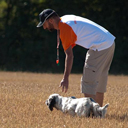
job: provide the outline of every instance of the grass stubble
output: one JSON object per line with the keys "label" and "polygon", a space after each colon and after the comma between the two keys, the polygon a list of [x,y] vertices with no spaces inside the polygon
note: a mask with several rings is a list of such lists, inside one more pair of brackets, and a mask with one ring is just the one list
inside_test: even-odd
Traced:
{"label": "grass stubble", "polygon": [[80,91],[80,84],[81,74],[70,74],[70,81],[69,89],[67,93],[62,93],[60,88],[58,87],[61,80],[64,74],[48,74],[34,73],[12,72],[0,72],[0,128],[100,128],[128,128],[128,76],[120,75],[115,76],[113,75],[109,75],[108,80],[107,91],[105,94],[104,104],[110,103],[106,117],[104,119],[94,118],[86,118],[82,117],[82,118],[76,117],[78,116],[73,117],[67,114],[63,114],[62,112],[55,109],[51,112],[45,104],[45,102],[49,95],[53,93],[58,93],[63,96],[74,96],[78,98],[84,96]]}

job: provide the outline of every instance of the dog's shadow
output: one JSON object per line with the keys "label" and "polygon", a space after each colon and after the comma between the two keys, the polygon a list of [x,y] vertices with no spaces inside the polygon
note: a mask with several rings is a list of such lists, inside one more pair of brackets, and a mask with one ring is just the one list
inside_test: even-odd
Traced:
{"label": "dog's shadow", "polygon": [[125,113],[121,115],[112,114],[112,115],[107,114],[106,117],[106,118],[110,119],[114,119],[120,121],[124,122],[122,121],[128,121],[128,114],[125,114]]}

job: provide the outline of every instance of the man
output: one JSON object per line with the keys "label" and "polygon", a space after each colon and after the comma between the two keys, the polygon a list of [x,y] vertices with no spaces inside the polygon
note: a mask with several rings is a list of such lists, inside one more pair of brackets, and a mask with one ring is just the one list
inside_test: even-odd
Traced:
{"label": "man", "polygon": [[60,18],[56,12],[54,10],[50,9],[44,9],[39,15],[40,21],[37,27],[39,27],[43,26],[44,29],[48,29],[50,31],[56,30],[60,31],[60,35],[59,35],[66,55],[65,62],[65,66],[64,75],[62,80],[60,84],[60,88],[61,86],[63,91],[67,92],[69,83],[69,74],[70,74],[73,62],[73,52],[72,50],[75,45],[79,45],[87,49],[89,49],[86,55],[84,68],[83,71],[83,75],[81,79],[81,92],[85,94],[83,95],[86,97],[91,97],[94,99],[102,106],[104,97],[104,93],[106,92],[107,79],[109,70],[113,56],[115,47],[115,42],[114,44],[115,37],[104,28],[88,19],[73,15],[67,15],[63,16]]}

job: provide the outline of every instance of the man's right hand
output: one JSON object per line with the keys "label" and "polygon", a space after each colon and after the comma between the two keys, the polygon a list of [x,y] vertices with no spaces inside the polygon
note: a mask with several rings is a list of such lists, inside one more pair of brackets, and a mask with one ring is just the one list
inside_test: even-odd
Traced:
{"label": "man's right hand", "polygon": [[69,83],[68,78],[65,79],[63,78],[60,83],[59,87],[62,87],[62,92],[65,92],[66,93],[68,89],[68,85]]}

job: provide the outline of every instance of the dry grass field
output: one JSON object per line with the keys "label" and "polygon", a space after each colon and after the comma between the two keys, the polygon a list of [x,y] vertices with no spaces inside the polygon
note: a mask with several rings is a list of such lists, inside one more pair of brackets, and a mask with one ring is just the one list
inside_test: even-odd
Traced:
{"label": "dry grass field", "polygon": [[63,96],[68,96],[83,97],[83,94],[80,93],[80,81],[81,75],[71,74],[70,77],[70,85],[69,89],[67,93],[62,93],[60,88],[58,88],[59,83],[63,75],[64,74],[49,74],[33,73],[11,72],[0,72],[0,128],[127,128],[128,126],[128,76],[116,76],[110,75],[108,80],[107,93],[105,93],[105,98],[104,103],[110,103],[106,117],[104,119],[94,118],[80,118],[76,116],[72,117],[67,114],[63,114],[62,112],[55,109],[51,112],[45,104],[45,102],[49,95],[53,93],[58,93]]}

